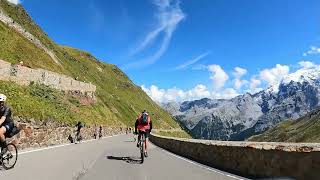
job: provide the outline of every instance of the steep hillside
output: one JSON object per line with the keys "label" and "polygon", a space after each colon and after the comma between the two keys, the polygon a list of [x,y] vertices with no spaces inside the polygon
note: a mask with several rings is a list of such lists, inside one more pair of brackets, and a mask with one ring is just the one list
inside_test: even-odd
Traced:
{"label": "steep hillside", "polygon": [[256,141],[279,142],[320,142],[320,109],[317,109],[298,119],[293,121],[291,120],[285,121],[281,123],[274,128],[271,129],[267,131],[262,134],[251,137],[247,140],[252,141]]}
{"label": "steep hillside", "polygon": [[[88,53],[69,47],[57,45],[52,41],[30,17],[21,5],[16,6],[7,2],[6,0],[0,0],[0,11],[12,18],[15,23],[19,24],[28,32],[41,41],[44,46],[52,51],[58,59],[60,64],[55,63],[51,57],[42,49],[37,46],[31,41],[27,39],[20,33],[15,30],[4,23],[0,21],[0,58],[11,63],[16,64],[21,61],[27,66],[34,68],[41,68],[60,73],[76,78],[81,81],[90,82],[97,86],[96,96],[98,101],[94,104],[81,103],[81,99],[59,92],[48,87],[42,87],[45,92],[50,91],[54,98],[53,99],[33,93],[34,87],[30,86],[26,87],[16,85],[5,82],[0,82],[2,91],[8,94],[10,101],[16,115],[27,116],[33,116],[38,120],[52,119],[67,122],[72,122],[80,120],[90,123],[100,123],[112,125],[128,125],[132,126],[136,117],[143,109],[147,109],[153,116],[154,122],[156,128],[178,128],[179,126],[168,113],[163,110],[155,103],[118,68],[114,65],[101,62]],[[34,101],[37,105],[34,110],[31,103]],[[17,95],[22,97],[15,98]],[[58,115],[61,113],[65,115]]]}

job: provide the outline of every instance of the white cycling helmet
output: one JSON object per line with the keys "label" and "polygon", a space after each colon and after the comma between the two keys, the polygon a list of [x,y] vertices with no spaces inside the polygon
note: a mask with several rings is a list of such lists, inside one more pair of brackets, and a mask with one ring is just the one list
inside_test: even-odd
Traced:
{"label": "white cycling helmet", "polygon": [[0,94],[0,101],[5,102],[7,98],[4,94]]}

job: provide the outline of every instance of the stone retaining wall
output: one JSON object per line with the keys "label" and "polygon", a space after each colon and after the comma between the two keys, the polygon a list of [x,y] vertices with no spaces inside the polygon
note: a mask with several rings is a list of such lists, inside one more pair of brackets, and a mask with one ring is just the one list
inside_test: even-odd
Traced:
{"label": "stone retaining wall", "polygon": [[[33,148],[44,147],[55,145],[63,144],[65,143],[69,143],[68,136],[70,135],[74,138],[76,131],[75,133],[76,128],[72,126],[68,125],[62,125],[58,123],[47,121],[24,120],[14,116],[14,121],[21,130],[19,134],[18,134],[7,141],[13,142],[17,145],[19,149]],[[86,126],[81,130],[81,134],[84,140],[91,139],[95,138],[93,136],[95,132],[98,133],[99,124],[96,126]],[[126,132],[124,127],[109,127],[103,126],[103,136],[108,136],[122,133]]]}
{"label": "stone retaining wall", "polygon": [[174,153],[185,157],[206,165],[248,178],[277,178],[282,177],[298,179],[320,179],[320,143],[276,143],[240,142],[218,141],[170,138],[152,134],[149,139],[156,145]]}
{"label": "stone retaining wall", "polygon": [[27,85],[34,82],[46,85],[51,87],[57,89],[64,91],[69,91],[78,92],[89,97],[94,98],[95,96],[96,86],[92,84],[79,81],[67,76],[50,71],[42,69],[34,69],[19,65],[13,65],[5,61],[0,60],[0,80],[9,81],[13,81],[19,84],[23,85]]}

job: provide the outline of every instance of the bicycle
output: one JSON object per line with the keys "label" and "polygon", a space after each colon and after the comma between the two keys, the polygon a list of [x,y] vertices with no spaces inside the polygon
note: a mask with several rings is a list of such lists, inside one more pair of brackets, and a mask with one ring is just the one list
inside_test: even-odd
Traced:
{"label": "bicycle", "polygon": [[[14,143],[10,142],[11,143],[7,143],[5,147],[1,147],[0,152],[0,166],[1,166],[6,170],[8,170],[14,167],[16,164],[18,156],[18,151],[16,146]],[[6,132],[5,135],[6,138],[11,138],[20,132],[20,128],[19,128],[16,126],[14,126],[12,130],[10,132]]]}
{"label": "bicycle", "polygon": [[8,170],[14,167],[17,161],[18,155],[18,151],[16,145],[12,143],[8,143],[6,146],[1,148],[0,159],[0,165],[6,170]]}
{"label": "bicycle", "polygon": [[76,142],[81,143],[82,137],[80,133],[81,132],[76,131],[75,137],[74,141],[76,145],[78,143]]}
{"label": "bicycle", "polygon": [[138,144],[140,151],[141,159],[141,163],[145,162],[144,161],[145,156],[146,158],[145,149],[145,144],[146,138],[144,133],[140,133],[140,137],[139,135],[140,138],[138,138]]}
{"label": "bicycle", "polygon": [[99,133],[99,139],[103,138],[102,137],[102,133]]}

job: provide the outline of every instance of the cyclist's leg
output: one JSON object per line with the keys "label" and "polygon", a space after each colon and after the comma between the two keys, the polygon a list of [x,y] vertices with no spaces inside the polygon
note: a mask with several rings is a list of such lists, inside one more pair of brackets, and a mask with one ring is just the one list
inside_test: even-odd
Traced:
{"label": "cyclist's leg", "polygon": [[0,129],[0,142],[4,142],[5,140],[5,134],[7,130],[5,126],[1,126]]}
{"label": "cyclist's leg", "polygon": [[148,145],[147,146],[148,142],[148,132],[146,130],[145,135],[145,150],[147,153],[147,149]]}
{"label": "cyclist's leg", "polygon": [[77,130],[76,135],[77,140],[78,139],[80,134],[80,130]]}
{"label": "cyclist's leg", "polygon": [[0,151],[1,149],[0,154],[3,152],[1,152],[4,147],[6,146],[5,135],[5,134],[7,130],[5,126],[1,126],[0,129]]}

